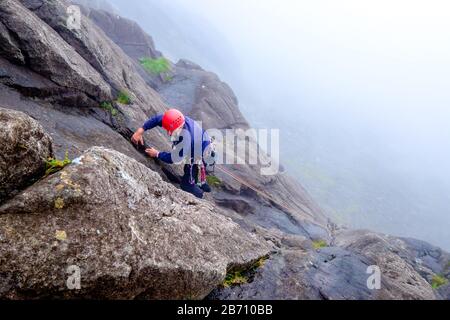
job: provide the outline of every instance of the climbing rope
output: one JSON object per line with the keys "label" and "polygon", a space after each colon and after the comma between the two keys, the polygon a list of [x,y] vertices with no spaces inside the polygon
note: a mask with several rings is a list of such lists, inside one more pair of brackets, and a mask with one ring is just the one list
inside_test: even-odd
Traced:
{"label": "climbing rope", "polygon": [[[289,207],[277,201],[271,196],[267,193],[253,186],[249,183],[227,170],[217,165],[216,167],[223,173],[228,176],[245,186],[254,191],[270,202],[275,204],[281,208],[282,208],[288,213],[292,215],[295,211],[295,209]],[[135,146],[139,151],[145,154],[145,149],[149,147],[144,141],[144,146]],[[303,213],[309,216],[314,219],[313,215],[308,213],[303,210],[301,210]],[[155,159],[154,160],[160,165],[158,166],[162,167],[160,162]],[[192,174],[191,172],[191,176],[192,178]]]}
{"label": "climbing rope", "polygon": [[[217,166],[217,169],[221,171],[223,173],[229,176],[233,179],[249,188],[257,193],[270,202],[271,202],[286,210],[287,213],[292,214],[293,214],[294,209],[287,206],[277,201],[271,196],[267,193],[253,186],[249,183],[227,170],[221,167]],[[311,217],[314,218],[312,215],[302,210],[302,212]]]}

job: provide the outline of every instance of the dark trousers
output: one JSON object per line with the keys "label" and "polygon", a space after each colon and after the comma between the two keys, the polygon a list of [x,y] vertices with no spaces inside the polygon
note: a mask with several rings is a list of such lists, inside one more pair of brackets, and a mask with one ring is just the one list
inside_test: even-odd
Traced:
{"label": "dark trousers", "polygon": [[[211,192],[211,189],[207,183],[203,184],[201,188],[197,185],[198,181],[199,170],[200,170],[199,166],[195,164],[193,165],[186,164],[184,167],[184,174],[181,180],[181,188],[182,190],[192,194],[198,198],[203,198],[204,192]],[[191,170],[191,165],[192,167],[192,173]]]}

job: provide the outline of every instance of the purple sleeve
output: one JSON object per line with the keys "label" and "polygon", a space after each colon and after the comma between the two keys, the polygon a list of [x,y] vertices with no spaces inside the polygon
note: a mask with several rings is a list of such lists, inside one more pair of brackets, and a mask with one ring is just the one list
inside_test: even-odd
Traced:
{"label": "purple sleeve", "polygon": [[159,152],[158,159],[164,162],[169,164],[173,164],[172,157],[170,152]]}
{"label": "purple sleeve", "polygon": [[150,130],[158,126],[162,127],[162,121],[163,115],[156,115],[148,120],[144,123],[143,128],[145,131]]}

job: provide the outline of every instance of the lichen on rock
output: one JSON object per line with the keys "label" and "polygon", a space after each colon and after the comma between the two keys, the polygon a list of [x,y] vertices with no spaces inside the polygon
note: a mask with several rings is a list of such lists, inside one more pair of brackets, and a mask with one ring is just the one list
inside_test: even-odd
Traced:
{"label": "lichen on rock", "polygon": [[[203,298],[224,281],[228,269],[237,266],[250,266],[261,257],[268,255],[270,248],[263,239],[244,230],[227,218],[215,212],[213,205],[198,200],[163,181],[159,175],[136,161],[116,151],[98,147],[94,147],[84,153],[82,162],[66,166],[61,172],[44,178],[0,207],[0,284],[9,281],[9,285],[0,289],[0,298],[79,297],[118,299],[146,298],[153,299],[170,299]],[[80,290],[67,290],[65,270],[69,265],[78,265],[83,271]],[[80,191],[57,192],[62,180],[68,181],[70,176],[71,185],[77,185]],[[65,244],[55,250],[52,244],[55,239]]]}

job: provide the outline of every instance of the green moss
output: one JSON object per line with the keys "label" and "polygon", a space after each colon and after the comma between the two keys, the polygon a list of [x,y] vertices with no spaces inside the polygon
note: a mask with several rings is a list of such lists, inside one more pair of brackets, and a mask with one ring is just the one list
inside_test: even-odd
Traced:
{"label": "green moss", "polygon": [[208,175],[206,178],[207,183],[212,187],[220,187],[222,185],[222,181],[217,177],[213,175]]}
{"label": "green moss", "polygon": [[222,286],[226,288],[242,284],[249,283],[250,279],[258,269],[263,267],[268,258],[267,256],[259,259],[249,267],[245,269],[231,271],[227,274]]}
{"label": "green moss", "polygon": [[263,267],[268,259],[268,257],[266,256],[264,257],[262,257],[253,264],[250,270],[251,272],[255,272],[258,269]]}
{"label": "green moss", "polygon": [[444,276],[440,275],[434,275],[432,279],[432,280],[431,284],[433,289],[436,289],[442,286],[447,284],[448,282],[448,281]]}
{"label": "green moss", "polygon": [[164,77],[164,82],[169,82],[173,80],[173,76],[167,75],[165,76]]}
{"label": "green moss", "polygon": [[[155,59],[150,58],[148,57],[144,57],[139,60],[142,67],[149,73],[153,75],[159,75],[170,71],[170,64],[169,60],[163,57]],[[167,77],[166,76],[166,81],[170,80],[172,80]]]}
{"label": "green moss", "polygon": [[114,108],[111,102],[102,102],[100,106],[103,109],[111,113],[112,116],[117,116],[118,112],[118,110]]}
{"label": "green moss", "polygon": [[68,151],[66,151],[64,160],[60,160],[53,158],[49,158],[46,163],[46,171],[45,175],[47,176],[57,172],[63,169],[63,168],[71,163],[71,161],[68,156]]}
{"label": "green moss", "polygon": [[241,272],[239,271],[235,271],[237,272],[228,273],[222,285],[226,288],[238,285],[247,283],[248,282],[248,278]]}
{"label": "green moss", "polygon": [[327,242],[323,240],[315,240],[317,241],[313,241],[312,244],[314,249],[317,250],[328,246]]}
{"label": "green moss", "polygon": [[132,102],[130,95],[127,91],[123,90],[121,90],[118,95],[117,98],[117,102],[124,105],[130,105]]}

